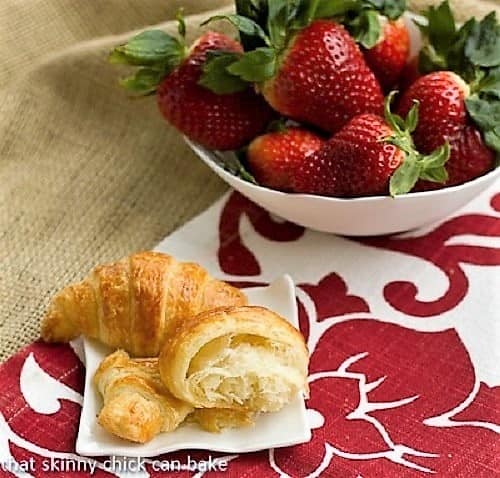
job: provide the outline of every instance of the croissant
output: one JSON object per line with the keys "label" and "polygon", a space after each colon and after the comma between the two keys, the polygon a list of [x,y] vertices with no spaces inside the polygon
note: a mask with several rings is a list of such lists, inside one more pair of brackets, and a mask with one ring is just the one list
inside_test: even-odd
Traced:
{"label": "croissant", "polygon": [[192,415],[193,419],[203,428],[207,431],[214,433],[218,433],[227,428],[234,428],[245,427],[254,425],[254,420],[257,413],[238,410],[209,408],[202,408],[198,409],[195,409]]}
{"label": "croissant", "polygon": [[174,336],[168,338],[159,357],[159,366],[161,378],[173,395],[197,408],[226,408],[244,411],[269,412],[278,410],[293,399],[299,391],[307,392],[308,351],[301,333],[279,315],[262,307],[240,306],[220,308],[199,314],[182,323]]}
{"label": "croissant", "polygon": [[244,293],[228,284],[213,278],[199,264],[179,262],[171,256],[155,252],[144,252],[134,254],[119,261],[97,267],[81,282],[64,288],[54,297],[42,322],[41,333],[43,339],[48,342],[67,342],[81,334],[98,339],[111,347],[124,349],[134,356],[147,357],[157,357],[161,346],[167,336],[172,333],[184,318],[219,306],[242,305],[247,303]]}
{"label": "croissant", "polygon": [[94,376],[94,383],[104,400],[104,405],[98,416],[98,423],[109,432],[120,437],[134,442],[145,443],[161,432],[167,432],[176,429],[193,410],[191,406],[172,396],[163,384],[159,375],[157,359],[146,359],[132,360],[126,352],[119,350],[104,359]]}

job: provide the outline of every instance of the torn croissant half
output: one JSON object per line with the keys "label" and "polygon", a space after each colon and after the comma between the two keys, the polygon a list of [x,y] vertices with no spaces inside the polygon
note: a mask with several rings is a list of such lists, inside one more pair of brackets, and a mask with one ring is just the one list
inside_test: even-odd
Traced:
{"label": "torn croissant half", "polygon": [[126,352],[119,350],[108,356],[100,365],[94,376],[94,383],[103,398],[104,405],[98,416],[98,423],[109,432],[120,437],[134,442],[145,443],[161,432],[167,432],[175,430],[193,410],[190,405],[172,396],[160,379],[157,359],[131,359]]}
{"label": "torn croissant half", "polygon": [[241,306],[221,308],[199,314],[181,325],[174,336],[168,338],[159,358],[159,366],[161,378],[173,395],[197,408],[223,408],[252,412],[272,412],[280,409],[294,398],[300,390],[307,395],[308,350],[300,332],[279,315],[263,307]]}
{"label": "torn croissant half", "polygon": [[180,262],[166,254],[148,251],[131,255],[119,261],[96,267],[82,282],[64,288],[54,297],[42,322],[41,335],[46,342],[67,342],[82,334],[97,339],[111,347],[123,349],[136,357],[157,357],[164,341],[172,333],[183,319],[220,306],[243,305],[247,303],[246,297],[240,290],[212,277],[198,264]]}

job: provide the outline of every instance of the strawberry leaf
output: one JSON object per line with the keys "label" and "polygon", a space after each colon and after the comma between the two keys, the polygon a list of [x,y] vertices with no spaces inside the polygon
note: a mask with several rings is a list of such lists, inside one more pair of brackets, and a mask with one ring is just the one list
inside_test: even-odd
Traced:
{"label": "strawberry leaf", "polygon": [[429,73],[438,70],[446,70],[448,67],[447,59],[436,51],[432,45],[425,45],[421,50],[419,54],[419,71],[423,73]]}
{"label": "strawberry leaf", "polygon": [[385,16],[391,20],[396,20],[406,11],[407,7],[406,0],[367,0],[367,2],[373,5],[381,14]]}
{"label": "strawberry leaf", "polygon": [[249,52],[244,53],[238,60],[227,67],[227,71],[231,74],[239,77],[243,80],[249,82],[261,82],[273,77],[276,71],[277,63],[276,53],[274,49],[270,48],[262,47]]}
{"label": "strawberry leaf", "polygon": [[[235,2],[237,14],[248,18],[252,20],[256,23],[267,33],[266,28],[266,22],[268,14],[267,0],[236,0]],[[240,31],[240,39],[245,51],[249,51],[266,44],[261,38],[245,34]]]}
{"label": "strawberry leaf", "polygon": [[438,55],[446,55],[453,42],[456,31],[455,20],[448,1],[445,1],[437,7],[433,6],[430,7],[425,14],[428,20],[428,26],[426,32],[433,47]]}
{"label": "strawberry leaf", "polygon": [[269,40],[264,30],[254,21],[249,18],[245,17],[241,15],[233,14],[227,15],[219,15],[213,16],[208,19],[201,24],[201,26],[205,25],[214,21],[227,20],[234,26],[238,29],[238,31],[246,35],[259,38],[269,45]]}
{"label": "strawberry leaf", "polygon": [[497,157],[500,157],[498,153],[500,153],[500,125],[488,131],[484,134],[485,143],[497,153]]}
{"label": "strawberry leaf", "polygon": [[421,167],[415,155],[410,155],[405,158],[402,164],[398,167],[391,177],[389,187],[390,195],[394,197],[398,195],[405,194],[412,190],[419,178],[421,171]]}
{"label": "strawberry leaf", "polygon": [[465,78],[471,79],[476,75],[476,70],[470,63],[465,54],[465,46],[473,28],[476,23],[476,19],[472,18],[465,23],[456,33],[454,38],[451,41],[451,45],[446,55],[446,65],[445,69],[449,69],[459,74]]}
{"label": "strawberry leaf", "polygon": [[458,31],[456,29],[454,16],[447,0],[437,7],[432,6],[424,13],[428,21],[427,25],[418,24],[424,35],[428,37],[428,44],[423,47],[419,56],[419,68],[421,72],[426,73],[439,70],[446,70],[451,69],[459,74],[464,75],[465,66],[464,51],[466,41],[469,35],[470,30],[475,19],[472,19],[468,22]]}
{"label": "strawberry leaf", "polygon": [[470,61],[474,65],[482,67],[492,67],[500,65],[500,26],[497,21],[495,12],[492,12],[480,22],[475,22],[465,45],[465,55]]}
{"label": "strawberry leaf", "polygon": [[448,141],[445,144],[435,150],[430,154],[426,156],[421,156],[420,160],[423,170],[434,170],[443,167],[449,158],[450,152],[450,147]]}
{"label": "strawberry leaf", "polygon": [[421,171],[419,179],[434,182],[441,183],[445,183],[448,179],[449,175],[444,167],[437,167],[437,168]]}
{"label": "strawberry leaf", "polygon": [[276,0],[268,2],[268,14],[267,27],[272,46],[277,49],[281,49],[285,45],[288,31],[288,13],[287,9],[288,5],[286,0]]}
{"label": "strawberry leaf", "polygon": [[250,183],[257,184],[257,182],[253,176],[245,167],[242,160],[245,156],[243,152],[227,153],[223,153],[215,152],[214,156],[216,164],[217,164],[225,170],[234,175]]}
{"label": "strawberry leaf", "polygon": [[466,104],[468,112],[471,117],[483,133],[486,144],[498,153],[500,152],[500,143],[499,139],[500,127],[500,101],[497,99],[493,99],[484,95],[474,94],[466,100]]}
{"label": "strawberry leaf", "polygon": [[420,178],[429,181],[441,183],[446,182],[449,176],[445,168],[445,164],[448,160],[450,156],[450,146],[448,142],[446,143],[427,156],[420,156],[418,160],[420,163],[421,168],[420,173]]}
{"label": "strawberry leaf", "polygon": [[343,16],[350,12],[359,12],[361,9],[361,5],[359,0],[319,0],[318,4],[314,13],[314,18],[331,18],[336,17]]}
{"label": "strawberry leaf", "polygon": [[170,71],[179,65],[185,55],[185,47],[180,41],[164,32],[160,30],[147,30],[131,38],[126,44],[117,47],[110,53],[109,60],[112,63],[119,63],[140,66],[164,66],[166,71]]}
{"label": "strawberry leaf", "polygon": [[443,183],[448,179],[448,174],[445,168],[445,164],[448,160],[450,155],[450,145],[446,143],[429,155],[424,156],[415,151],[408,153],[403,162],[396,170],[391,177],[390,182],[390,193],[393,197],[397,195],[408,193],[412,190],[418,180],[422,179],[434,182]]}
{"label": "strawberry leaf", "polygon": [[428,20],[428,26],[421,26],[422,31],[428,38],[429,42],[423,49],[420,56],[421,60],[421,71],[426,72],[448,69],[471,81],[476,77],[478,68],[488,68],[500,66],[500,28],[494,11],[479,22],[474,18],[470,18],[458,31],[455,25],[455,19],[447,0],[437,7],[430,7],[425,14]]}
{"label": "strawberry leaf", "polygon": [[320,0],[290,0],[287,15],[287,23],[290,29],[300,29],[308,25],[315,18],[315,14]]}
{"label": "strawberry leaf", "polygon": [[134,36],[126,43],[115,48],[108,57],[109,62],[115,64],[123,64],[141,67],[132,75],[120,80],[120,85],[126,89],[139,95],[147,95],[155,92],[162,79],[166,76],[182,62],[187,53],[183,42],[160,30],[148,30]]}
{"label": "strawberry leaf", "polygon": [[164,75],[164,72],[148,68],[140,68],[136,73],[128,77],[121,79],[119,82],[122,87],[136,94],[145,96],[155,92]]}
{"label": "strawberry leaf", "polygon": [[479,89],[481,93],[488,95],[499,100],[500,100],[500,67],[496,67],[496,68],[489,71],[489,73],[482,78],[479,83]]}
{"label": "strawberry leaf", "polygon": [[500,102],[496,101],[489,101],[481,98],[477,95],[474,95],[466,100],[467,108],[469,113],[479,127],[485,129],[491,129],[491,126],[495,126],[500,124]]}
{"label": "strawberry leaf", "polygon": [[386,17],[391,20],[395,20],[401,16],[406,9],[406,0],[319,0],[315,10],[314,18],[323,18],[344,17],[343,20],[349,21],[354,19],[363,12],[367,10],[374,11],[381,15]]}
{"label": "strawberry leaf", "polygon": [[361,44],[364,48],[369,49],[373,48],[378,42],[381,36],[382,31],[378,13],[374,10],[363,10],[356,19],[349,23],[351,34],[357,42]]}
{"label": "strawberry leaf", "polygon": [[412,107],[408,113],[405,123],[405,126],[407,130],[411,133],[413,133],[416,129],[418,124],[419,114],[419,102],[415,100],[414,99],[414,103]]}
{"label": "strawberry leaf", "polygon": [[226,67],[239,60],[240,55],[234,53],[210,52],[203,66],[203,73],[198,83],[217,94],[229,94],[244,90],[248,88],[248,84],[237,76],[230,74]]}

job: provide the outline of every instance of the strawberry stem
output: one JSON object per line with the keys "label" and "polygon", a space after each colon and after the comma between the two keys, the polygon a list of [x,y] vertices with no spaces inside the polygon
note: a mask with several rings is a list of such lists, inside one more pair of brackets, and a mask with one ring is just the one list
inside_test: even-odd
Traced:
{"label": "strawberry stem", "polygon": [[317,10],[320,2],[320,0],[313,0],[309,2],[309,4],[305,18],[305,25],[308,25],[315,19]]}

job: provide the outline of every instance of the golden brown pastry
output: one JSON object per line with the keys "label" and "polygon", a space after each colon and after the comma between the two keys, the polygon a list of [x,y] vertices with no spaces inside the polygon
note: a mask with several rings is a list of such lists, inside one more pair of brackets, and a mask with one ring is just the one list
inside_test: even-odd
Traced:
{"label": "golden brown pastry", "polygon": [[240,290],[213,278],[199,264],[179,262],[171,256],[155,252],[144,252],[134,254],[119,261],[97,267],[81,282],[64,288],[54,297],[42,322],[41,335],[46,342],[67,342],[81,334],[97,339],[111,347],[124,349],[134,356],[147,357],[157,357],[166,337],[171,334],[183,319],[215,307],[246,304],[246,297]]}
{"label": "golden brown pastry", "polygon": [[218,433],[227,428],[234,428],[245,427],[254,425],[256,413],[238,410],[209,408],[201,408],[195,410],[192,415],[195,421],[208,432]]}
{"label": "golden brown pastry", "polygon": [[104,401],[104,405],[97,419],[99,424],[109,432],[120,437],[134,442],[145,443],[161,432],[168,432],[176,429],[193,410],[191,406],[171,395],[160,379],[157,359],[140,359],[132,360],[126,352],[119,350],[105,358],[94,375],[94,382]]}
{"label": "golden brown pastry", "polygon": [[263,307],[242,306],[221,308],[202,313],[182,323],[176,333],[167,339],[159,358],[160,376],[172,394],[198,408],[228,408],[237,410],[263,412],[277,411],[292,400],[300,390],[307,393],[308,352],[302,334],[279,315]]}

